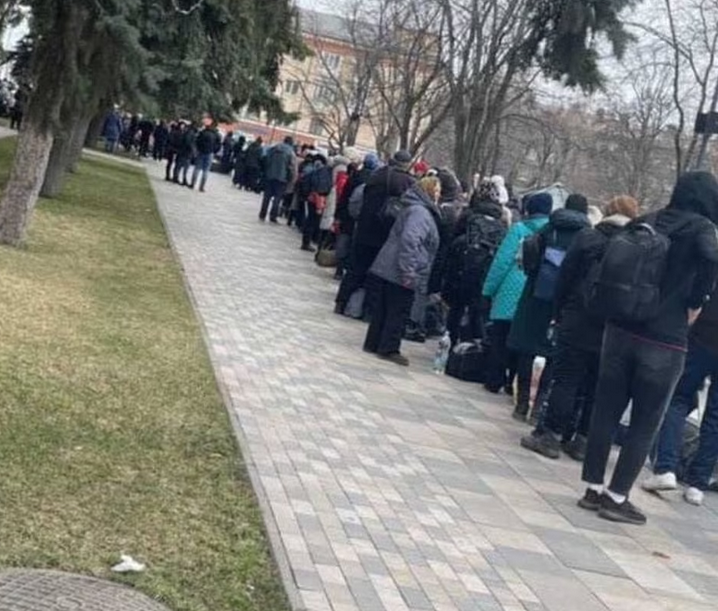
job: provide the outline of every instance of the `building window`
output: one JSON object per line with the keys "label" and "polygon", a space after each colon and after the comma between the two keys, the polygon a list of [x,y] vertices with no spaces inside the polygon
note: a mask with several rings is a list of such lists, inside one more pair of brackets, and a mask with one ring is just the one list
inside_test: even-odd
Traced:
{"label": "building window", "polygon": [[334,54],[322,54],[323,62],[327,69],[332,70],[337,70],[341,63],[341,56]]}
{"label": "building window", "polygon": [[324,125],[321,119],[317,118],[318,117],[313,117],[310,122],[309,131],[312,135],[322,136],[324,132]]}
{"label": "building window", "polygon": [[284,91],[286,95],[295,95],[299,93],[300,89],[300,82],[297,80],[289,80],[284,83]]}
{"label": "building window", "polygon": [[336,94],[332,87],[325,85],[318,85],[315,87],[313,99],[315,102],[327,104],[333,104],[336,99]]}

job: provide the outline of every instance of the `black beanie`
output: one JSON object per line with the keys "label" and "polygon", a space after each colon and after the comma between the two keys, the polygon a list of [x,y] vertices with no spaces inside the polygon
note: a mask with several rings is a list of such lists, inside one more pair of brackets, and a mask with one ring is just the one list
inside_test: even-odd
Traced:
{"label": "black beanie", "polygon": [[565,206],[566,210],[572,210],[586,214],[588,213],[588,201],[586,197],[577,193],[569,195],[566,201]]}

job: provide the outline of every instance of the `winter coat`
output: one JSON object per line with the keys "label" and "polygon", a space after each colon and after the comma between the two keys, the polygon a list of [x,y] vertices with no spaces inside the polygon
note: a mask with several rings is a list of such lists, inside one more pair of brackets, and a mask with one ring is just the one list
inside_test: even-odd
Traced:
{"label": "winter coat", "polygon": [[518,255],[524,240],[533,235],[548,223],[548,216],[536,216],[514,224],[508,232],[495,257],[484,284],[483,295],[491,299],[492,303],[490,320],[507,321],[513,320],[526,281],[526,277],[518,262]]}
{"label": "winter coat", "polygon": [[440,246],[430,276],[428,287],[429,294],[435,294],[441,292],[443,280],[447,270],[447,262],[449,254],[453,241],[455,229],[464,207],[464,202],[457,200],[446,200],[439,203],[440,222],[438,226],[440,237]]}
{"label": "winter coat", "polygon": [[[718,358],[718,290],[715,290],[710,300],[704,307],[703,311],[698,319],[691,329],[690,335],[692,340],[709,350]],[[718,383],[718,379],[711,382]]]}
{"label": "winter coat", "polygon": [[590,314],[586,311],[585,302],[589,288],[586,283],[590,271],[602,258],[609,240],[620,232],[630,222],[630,218],[620,215],[613,215],[605,219],[594,228],[586,228],[579,232],[568,251],[561,267],[554,302],[554,316],[558,323],[557,330],[557,342],[576,348],[598,354],[601,348],[605,322],[602,318]]}
{"label": "winter coat", "polygon": [[[715,225],[703,215],[673,204],[647,219],[658,232],[668,236],[672,241],[661,286],[661,303],[657,315],[646,323],[612,323],[637,337],[678,349],[686,349],[689,329],[687,315],[688,309],[700,309],[708,300],[714,289],[718,267],[718,236]],[[706,200],[706,207],[712,205],[718,208],[718,183],[713,187],[702,187],[701,197]],[[676,191],[680,191],[681,183],[680,179]],[[642,218],[633,222],[642,222]]]}
{"label": "winter coat", "polygon": [[123,129],[122,120],[119,114],[115,112],[112,112],[106,117],[103,128],[102,136],[107,140],[112,141],[116,141],[119,139]]}
{"label": "winter coat", "polygon": [[512,324],[507,344],[511,349],[523,354],[548,356],[553,348],[547,336],[550,323],[553,318],[554,310],[553,302],[534,297],[534,290],[537,276],[547,246],[555,246],[568,251],[573,241],[580,231],[591,226],[586,213],[565,209],[559,209],[551,214],[548,224],[541,229],[536,240],[527,241],[523,253],[523,265],[527,278]]}
{"label": "winter coat", "polygon": [[198,155],[215,155],[221,147],[221,139],[217,131],[210,128],[204,128],[197,136],[195,144]]}
{"label": "winter coat", "polygon": [[248,168],[257,169],[261,168],[262,146],[259,142],[255,141],[248,146],[245,156],[245,167]]}
{"label": "winter coat", "polygon": [[371,268],[371,273],[383,279],[411,290],[425,290],[434,260],[439,248],[440,238],[437,224],[438,214],[434,203],[426,193],[419,186],[412,186],[401,198],[403,208],[392,227],[387,239]]}
{"label": "winter coat", "polygon": [[178,156],[182,158],[193,158],[195,151],[195,147],[196,131],[193,129],[189,129],[181,134],[178,151]]}
{"label": "winter coat", "polygon": [[356,244],[377,248],[381,248],[386,240],[391,229],[391,223],[386,221],[381,214],[385,202],[391,197],[400,197],[417,182],[411,174],[396,167],[385,166],[371,175],[366,184],[364,195],[364,203],[357,224],[355,239]]}
{"label": "winter coat", "polygon": [[284,143],[280,143],[271,148],[268,152],[265,162],[265,178],[267,181],[272,180],[287,184],[293,180],[294,164],[295,153],[291,146]]}
{"label": "winter coat", "polygon": [[159,147],[163,147],[167,143],[169,135],[169,128],[163,123],[159,123],[156,127],[153,134],[155,146]]}
{"label": "winter coat", "polygon": [[321,231],[329,231],[333,227],[338,195],[341,188],[345,186],[349,160],[343,157],[338,157],[333,160],[332,175],[333,187],[328,196],[325,210],[324,210],[320,224]]}
{"label": "winter coat", "polygon": [[176,155],[180,149],[182,144],[183,134],[181,130],[177,127],[173,127],[169,133],[167,143],[167,155]]}

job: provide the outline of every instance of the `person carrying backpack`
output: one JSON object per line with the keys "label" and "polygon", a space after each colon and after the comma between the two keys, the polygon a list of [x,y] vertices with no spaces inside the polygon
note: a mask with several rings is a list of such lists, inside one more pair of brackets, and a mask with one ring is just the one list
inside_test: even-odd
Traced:
{"label": "person carrying backpack", "polygon": [[[566,201],[565,207],[552,213],[546,226],[534,236],[524,242],[522,265],[528,279],[523,291],[508,340],[508,347],[519,354],[517,368],[517,398],[514,417],[519,420],[526,420],[530,407],[530,392],[535,356],[550,357],[553,347],[548,337],[550,324],[553,318],[553,305],[560,269],[567,252],[576,235],[582,230],[591,226],[587,216],[588,202],[581,194],[572,194]],[[547,370],[542,387],[546,387],[550,374]]]}
{"label": "person carrying backpack", "polygon": [[[582,477],[588,488],[578,505],[608,520],[633,524],[646,524],[647,517],[629,501],[630,492],[643,467],[684,367],[689,329],[714,289],[718,267],[718,237],[714,223],[718,221],[718,183],[712,174],[705,172],[689,172],[680,177],[667,207],[636,220],[610,242],[593,278],[588,308],[603,312],[608,320],[604,336],[595,402]],[[605,487],[604,478],[611,447],[623,414],[632,400],[631,419],[610,483]]]}
{"label": "person carrying backpack", "polygon": [[[468,341],[483,337],[483,302],[482,289],[493,259],[507,233],[507,228],[502,219],[502,206],[489,194],[477,190],[472,198],[468,211],[462,216],[457,225],[458,234],[451,245],[447,259],[445,276],[442,285],[442,299],[450,306],[446,328],[450,334],[453,346],[462,341]],[[460,337],[461,322],[467,315],[471,337]]]}
{"label": "person carrying backpack", "polygon": [[573,458],[580,461],[584,458],[598,372],[601,346],[605,323],[603,317],[588,312],[586,308],[586,295],[589,288],[587,279],[595,265],[601,260],[609,241],[621,231],[639,212],[638,202],[630,196],[620,196],[611,200],[606,209],[607,218],[594,228],[583,229],[575,238],[561,266],[554,301],[554,317],[556,321],[556,345],[552,368],[552,385],[545,413],[532,433],[522,438],[521,446],[553,459],[559,458],[561,449]]}

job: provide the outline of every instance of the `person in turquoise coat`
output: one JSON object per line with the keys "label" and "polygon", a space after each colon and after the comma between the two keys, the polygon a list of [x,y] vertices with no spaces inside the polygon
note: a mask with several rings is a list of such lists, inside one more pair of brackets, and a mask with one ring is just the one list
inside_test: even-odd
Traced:
{"label": "person in turquoise coat", "polygon": [[526,276],[520,266],[520,254],[523,241],[538,232],[546,225],[553,206],[553,200],[549,194],[540,193],[531,196],[526,205],[528,217],[512,226],[496,254],[489,271],[483,287],[483,295],[491,301],[490,319],[492,323],[489,328],[490,354],[485,388],[490,392],[497,393],[504,387],[506,394],[512,394],[512,383],[516,372],[517,358],[507,347],[507,341],[513,320],[526,283]]}

